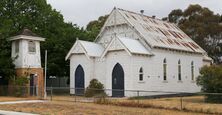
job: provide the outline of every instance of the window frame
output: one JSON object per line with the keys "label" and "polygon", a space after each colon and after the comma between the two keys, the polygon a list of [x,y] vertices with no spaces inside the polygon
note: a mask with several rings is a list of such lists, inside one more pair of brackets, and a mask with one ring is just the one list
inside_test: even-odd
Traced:
{"label": "window frame", "polygon": [[191,80],[194,81],[194,62],[192,60],[191,65]]}
{"label": "window frame", "polygon": [[36,42],[34,41],[28,41],[28,52],[31,53],[36,53]]}
{"label": "window frame", "polygon": [[139,81],[144,81],[144,75],[142,66],[139,70]]}
{"label": "window frame", "polygon": [[167,81],[167,62],[166,58],[164,58],[163,63],[163,80],[166,81]]}
{"label": "window frame", "polygon": [[181,68],[181,61],[179,59],[178,64],[178,81],[182,81],[182,77],[181,72],[182,71]]}
{"label": "window frame", "polygon": [[20,45],[20,41],[16,40],[15,43],[15,53],[19,53],[19,52],[20,48],[19,50]]}

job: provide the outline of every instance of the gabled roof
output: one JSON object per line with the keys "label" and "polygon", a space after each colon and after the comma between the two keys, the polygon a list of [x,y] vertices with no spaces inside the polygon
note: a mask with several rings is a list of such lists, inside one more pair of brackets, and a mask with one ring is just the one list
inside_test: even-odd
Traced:
{"label": "gabled roof", "polygon": [[94,57],[98,57],[101,56],[102,52],[103,54],[104,48],[102,45],[92,42],[84,41],[79,40],[79,41],[85,49],[87,54],[90,56]]}
{"label": "gabled roof", "polygon": [[117,50],[126,50],[126,52],[127,52],[131,55],[135,54],[148,55],[154,55],[148,51],[139,41],[140,40],[136,40],[131,38],[124,37],[120,37],[116,36],[116,37],[112,39],[108,46],[107,46],[105,50],[101,56],[102,59],[108,52],[108,51]]}
{"label": "gabled roof", "polygon": [[199,53],[205,53],[205,51],[198,45],[188,36],[180,29],[174,24],[147,16],[137,13],[121,9],[117,9],[125,18],[125,19],[129,21],[129,22],[152,47],[155,47],[172,49],[185,51]]}
{"label": "gabled roof", "polygon": [[[144,41],[145,41],[145,45],[147,45],[151,48],[160,48],[169,49],[194,53],[200,53],[202,54],[207,53],[197,44],[179,28],[174,24],[166,21],[162,21],[162,20],[147,16],[142,14],[129,11],[118,8],[114,8],[110,15],[111,16],[106,20],[114,19],[110,17],[115,16],[111,14],[117,13],[121,15],[124,19],[125,20],[124,24],[128,24],[141,38],[140,39]],[[110,26],[112,25],[107,25],[108,20],[103,27],[99,35],[96,40],[97,41],[99,40],[101,35],[105,29],[106,26]],[[120,20],[115,20],[116,24],[120,24],[118,21]]]}
{"label": "gabled roof", "polygon": [[79,52],[75,50],[76,47],[80,47],[84,50],[83,52],[89,57],[100,57],[102,54],[104,50],[104,47],[102,45],[92,42],[85,41],[79,40],[77,40],[71,49],[68,53],[65,59],[68,60],[72,54],[78,54]]}

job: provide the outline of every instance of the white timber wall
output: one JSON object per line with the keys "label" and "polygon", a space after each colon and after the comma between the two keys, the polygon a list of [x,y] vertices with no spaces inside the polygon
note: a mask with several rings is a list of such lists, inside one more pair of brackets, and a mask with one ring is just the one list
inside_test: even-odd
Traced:
{"label": "white timber wall", "polygon": [[[188,54],[175,52],[160,50],[155,50],[154,53],[155,56],[150,57],[138,56],[133,56],[133,65],[132,63],[133,69],[132,76],[133,76],[132,80],[134,84],[132,85],[134,86],[132,90],[156,91],[171,92],[199,92],[201,88],[196,85],[196,78],[199,74],[199,69],[203,66],[202,57],[201,55]],[[165,82],[163,79],[163,61],[165,57],[167,61],[167,79]],[[139,81],[139,71],[140,67],[143,67],[144,76],[143,81]],[[178,63],[179,59],[181,62],[181,81],[178,80]],[[192,81],[191,74],[191,64],[192,60],[194,63],[194,77],[195,75],[194,81]],[[147,93],[143,92],[145,93],[140,93],[140,95],[154,95],[165,94],[163,93]]]}
{"label": "white timber wall", "polygon": [[87,58],[85,54],[80,54],[78,55],[72,55],[70,58],[70,89],[71,87],[70,93],[73,94],[75,93],[75,90],[72,88],[75,88],[75,72],[78,65],[81,65],[83,67],[85,80],[85,89],[88,86],[90,81],[93,77],[94,70],[92,69],[94,68],[93,59],[91,59]]}
{"label": "white timber wall", "polygon": [[17,53],[15,53],[15,41],[12,42],[12,56],[13,58],[17,57],[14,62],[14,63],[17,69],[18,68],[41,68],[40,50],[40,42],[38,41],[33,41],[35,44],[36,48],[36,52],[34,53],[30,53],[28,50],[28,44],[29,40],[19,40],[19,52]]}
{"label": "white timber wall", "polygon": [[[131,89],[133,84],[132,85],[131,74],[132,76],[131,69],[131,58],[130,56],[126,51],[122,50],[123,51],[108,52],[108,53],[105,59],[106,63],[105,66],[106,68],[105,73],[106,71],[106,80],[104,84],[105,84],[105,88],[108,89],[112,89],[112,73],[114,66],[118,63],[122,66],[124,73],[124,89],[127,90]],[[112,95],[111,91],[106,92],[111,96]],[[100,69],[100,71],[104,71],[105,70]]]}

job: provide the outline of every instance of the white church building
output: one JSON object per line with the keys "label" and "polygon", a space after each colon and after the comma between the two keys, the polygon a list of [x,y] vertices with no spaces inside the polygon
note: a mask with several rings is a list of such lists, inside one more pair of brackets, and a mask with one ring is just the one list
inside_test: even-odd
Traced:
{"label": "white church building", "polygon": [[[94,79],[94,78],[101,82],[107,90],[106,93],[110,96],[119,97],[128,96],[136,96],[137,92],[126,91],[128,90],[153,91],[176,92],[199,92],[201,88],[196,85],[196,79],[199,74],[200,68],[205,65],[209,65],[212,61],[212,59],[208,57],[206,52],[188,36],[179,28],[175,24],[160,20],[153,17],[149,17],[142,14],[124,10],[118,8],[114,8],[108,18],[95,41],[92,42],[77,40],[67,55],[65,60],[70,60],[70,88],[86,88],[89,84],[90,80]],[[70,94],[82,94],[84,90],[71,89]],[[146,92],[142,92],[139,94],[144,96],[148,95],[156,95]],[[157,93],[159,95],[165,93]]]}

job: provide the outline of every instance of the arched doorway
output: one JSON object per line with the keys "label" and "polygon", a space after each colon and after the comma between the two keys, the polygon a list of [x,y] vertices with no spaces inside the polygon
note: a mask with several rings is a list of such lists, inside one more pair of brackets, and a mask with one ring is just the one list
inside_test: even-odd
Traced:
{"label": "arched doorway", "polygon": [[85,82],[83,81],[85,81],[84,76],[84,71],[82,66],[80,65],[78,65],[77,69],[76,67],[75,76],[75,94],[78,95],[84,95]]}
{"label": "arched doorway", "polygon": [[124,71],[122,67],[118,62],[114,67],[112,73],[112,96],[115,97],[124,97]]}

